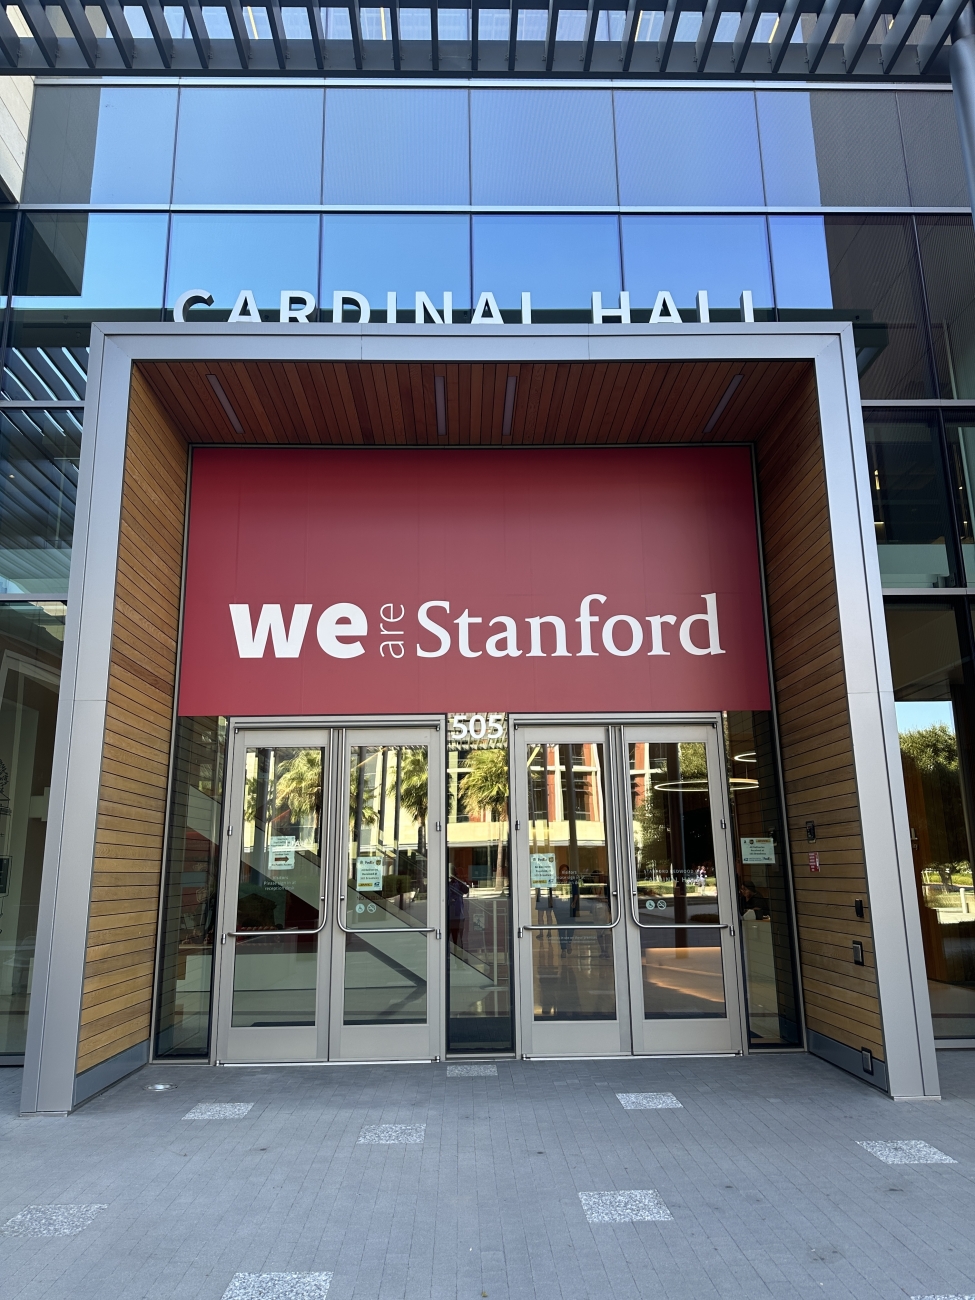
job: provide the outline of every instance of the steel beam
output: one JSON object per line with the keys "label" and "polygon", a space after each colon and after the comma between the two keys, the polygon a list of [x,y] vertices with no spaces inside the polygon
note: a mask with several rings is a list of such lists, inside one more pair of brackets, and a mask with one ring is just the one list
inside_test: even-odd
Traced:
{"label": "steel beam", "polygon": [[60,7],[85,60],[89,68],[94,69],[97,63],[98,51],[97,39],[80,0],[60,0]]}
{"label": "steel beam", "polygon": [[161,0],[145,0],[143,7],[155,45],[164,69],[169,70],[172,65],[174,47],[172,35],[165,17],[163,5]]}
{"label": "steel beam", "polygon": [[265,0],[267,14],[277,63],[280,70],[285,70],[288,62],[288,43],[284,25],[280,0]]}
{"label": "steel beam", "polygon": [[199,0],[183,0],[182,6],[185,12],[191,36],[201,67],[205,69],[209,67],[211,53],[210,40],[203,16]]}
{"label": "steel beam", "polygon": [[770,44],[770,50],[771,72],[777,73],[784,59],[796,28],[801,18],[800,0],[786,0],[780,14],[778,24]]}
{"label": "steel beam", "polygon": [[698,72],[703,72],[714,41],[722,13],[721,0],[707,0],[695,47],[696,64]]}
{"label": "steel beam", "polygon": [[127,69],[131,69],[134,63],[135,53],[135,43],[127,21],[124,16],[122,5],[116,0],[100,0],[100,6],[123,63]]}
{"label": "steel beam", "polygon": [[760,0],[747,0],[746,7],[742,14],[733,44],[732,55],[734,70],[737,74],[741,72],[748,54],[762,11],[760,7]]}
{"label": "steel beam", "polygon": [[843,11],[843,0],[825,0],[815,28],[807,45],[807,62],[809,74],[815,74],[825,54],[834,31]]}
{"label": "steel beam", "polygon": [[250,64],[251,53],[250,46],[250,37],[247,31],[243,6],[238,4],[233,0],[228,0],[227,9],[232,35],[241,69],[247,69]]}
{"label": "steel beam", "polygon": [[930,25],[918,45],[918,57],[919,71],[922,75],[926,73],[934,59],[943,47],[952,28],[969,0],[944,0],[932,17]]}
{"label": "steel beam", "polygon": [[48,67],[54,69],[57,63],[58,49],[58,42],[45,10],[39,0],[19,0],[18,7],[31,32]]}
{"label": "steel beam", "polygon": [[885,73],[890,71],[903,51],[922,13],[925,0],[905,0],[895,18],[894,23],[881,46],[881,63]]}
{"label": "steel beam", "polygon": [[853,73],[867,46],[885,5],[890,0],[864,0],[858,13],[851,32],[844,46],[844,59],[847,73]]}

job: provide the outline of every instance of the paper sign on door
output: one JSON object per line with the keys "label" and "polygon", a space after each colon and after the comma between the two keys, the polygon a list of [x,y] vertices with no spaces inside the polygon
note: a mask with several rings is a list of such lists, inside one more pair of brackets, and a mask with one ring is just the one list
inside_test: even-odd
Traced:
{"label": "paper sign on door", "polygon": [[546,888],[555,886],[557,882],[555,853],[530,854],[531,888]]}
{"label": "paper sign on door", "polygon": [[382,856],[357,856],[356,861],[356,888],[360,891],[369,891],[381,889],[383,860]]}
{"label": "paper sign on door", "polygon": [[741,842],[742,860],[743,864],[775,864],[775,857],[774,840],[769,837],[742,837]]}
{"label": "paper sign on door", "polygon": [[294,870],[295,864],[295,853],[297,845],[297,836],[271,836],[268,854],[268,870],[273,871]]}

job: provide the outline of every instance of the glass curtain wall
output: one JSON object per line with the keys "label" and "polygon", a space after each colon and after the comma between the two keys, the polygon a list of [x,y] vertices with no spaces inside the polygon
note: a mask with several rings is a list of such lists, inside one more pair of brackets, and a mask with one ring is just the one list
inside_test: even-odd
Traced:
{"label": "glass curtain wall", "polygon": [[50,786],[66,608],[61,601],[0,603],[0,1061],[22,1057],[25,1047]]}

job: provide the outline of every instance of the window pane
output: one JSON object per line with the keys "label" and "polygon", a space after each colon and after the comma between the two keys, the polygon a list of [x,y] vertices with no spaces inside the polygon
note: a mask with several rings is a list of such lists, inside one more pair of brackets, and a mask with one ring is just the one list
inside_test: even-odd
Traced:
{"label": "window pane", "polygon": [[80,456],[82,411],[57,410],[53,411],[7,409],[0,416],[0,592],[13,593],[63,594],[67,593]]}
{"label": "window pane", "polygon": [[683,91],[653,91],[620,91],[615,94],[620,196],[622,205],[763,205],[764,199],[754,96],[751,92]]}
{"label": "window pane", "polygon": [[522,291],[531,292],[533,312],[540,309],[574,309],[589,318],[593,289],[602,292],[604,305],[618,305],[620,286],[619,244],[617,218],[609,216],[474,216],[474,270],[475,294],[490,290],[501,308],[520,310]]}
{"label": "window pane", "polygon": [[810,96],[822,203],[826,206],[909,206],[910,200],[895,97],[889,94],[844,89],[840,91],[814,91]]}
{"label": "window pane", "polygon": [[467,204],[470,200],[467,93],[449,89],[329,89],[326,99],[324,202],[331,204]]}
{"label": "window pane", "polygon": [[886,587],[941,587],[957,585],[950,539],[952,528],[940,451],[937,419],[922,417],[912,420],[901,413],[887,418],[869,412],[865,416],[865,432],[870,481],[882,581]]}
{"label": "window pane", "polygon": [[385,312],[388,291],[397,292],[399,312],[414,312],[416,291],[426,292],[439,309],[444,289],[453,293],[454,310],[470,310],[469,217],[457,215],[325,215],[323,223],[322,254],[322,309],[330,310],[334,291],[351,290],[365,294],[373,310]]}
{"label": "window pane", "polygon": [[972,855],[966,828],[970,798],[964,783],[958,750],[971,753],[970,702],[964,679],[970,668],[962,659],[954,602],[895,602],[886,605],[887,626],[922,932],[935,1038],[975,1037],[975,904],[972,897]]}
{"label": "window pane", "polygon": [[474,90],[471,94],[472,195],[474,204],[591,205],[615,205],[617,201],[611,95],[607,91],[546,90]]}
{"label": "window pane", "polygon": [[968,208],[970,203],[965,177],[965,169],[960,146],[954,100],[950,89],[940,89],[924,93],[898,92],[896,96],[912,203],[918,206],[957,207]]}
{"label": "window pane", "polygon": [[278,320],[281,290],[304,289],[314,294],[317,278],[319,217],[307,214],[180,214],[173,215],[166,307],[171,308],[177,297],[190,289],[203,288],[214,294],[213,312],[224,320],[243,289],[254,291],[259,308],[270,313],[270,319]]}
{"label": "window pane", "polygon": [[754,1047],[797,1044],[800,1040],[797,992],[787,862],[785,857],[786,825],[779,797],[771,713],[765,712],[733,712],[725,715],[725,741],[729,778],[739,922],[742,941],[750,1045]]}
{"label": "window pane", "polygon": [[[511,941],[508,734],[505,716],[454,715],[448,720],[447,781],[447,839],[448,873],[447,892],[448,954],[448,1051],[510,1051],[513,1047],[511,983]],[[469,723],[484,736],[457,743],[458,721],[463,721],[463,734],[470,735]],[[487,730],[502,732],[497,739],[488,739]]]}
{"label": "window pane", "polygon": [[780,308],[803,309],[829,309],[833,307],[824,219],[817,216],[770,216],[769,226],[776,305]]}
{"label": "window pane", "polygon": [[941,396],[952,399],[975,397],[975,234],[971,217],[967,216],[919,216],[916,220]]}
{"label": "window pane", "polygon": [[89,203],[99,109],[99,89],[94,86],[54,86],[39,84],[34,92],[22,198],[25,203]]}
{"label": "window pane", "polygon": [[921,290],[911,219],[906,217],[847,215],[826,216],[826,236],[834,307],[859,327],[855,332],[862,397],[869,399],[920,399],[934,395],[926,345]]}
{"label": "window pane", "polygon": [[771,206],[821,205],[809,92],[759,91],[756,96],[766,201]]}
{"label": "window pane", "polygon": [[4,396],[16,400],[73,400],[84,396],[91,321],[99,319],[159,320],[162,303],[167,225],[166,214],[36,213],[22,217],[20,245],[14,276],[14,312],[4,377]]}
{"label": "window pane", "polygon": [[652,307],[658,292],[665,289],[673,295],[678,307],[690,315],[696,310],[696,292],[707,290],[710,307],[739,309],[742,290],[752,290],[755,307],[772,307],[773,297],[764,217],[738,216],[649,216],[622,218],[624,275],[633,304]]}
{"label": "window pane", "polygon": [[0,899],[4,905],[0,942],[0,1058],[24,1054],[51,777],[64,628],[65,606],[59,602],[38,604],[0,604],[0,804],[5,814],[0,822]]}
{"label": "window pane", "polygon": [[97,139],[91,184],[91,203],[168,203],[170,198],[176,123],[177,92],[174,88],[122,87],[107,86],[101,89]]}
{"label": "window pane", "polygon": [[970,412],[964,417],[969,423],[946,422],[946,428],[951,486],[957,503],[958,521],[961,537],[961,549],[965,578],[968,585],[975,585],[975,413]]}
{"label": "window pane", "polygon": [[323,111],[323,90],[294,88],[190,88],[181,90],[174,188],[174,203],[225,203],[318,204],[321,194]]}
{"label": "window pane", "polygon": [[173,776],[162,922],[156,1054],[174,1056],[206,1056],[209,1047],[210,999],[219,861],[226,736],[226,720],[214,717],[195,718],[185,717],[178,720],[173,763]]}

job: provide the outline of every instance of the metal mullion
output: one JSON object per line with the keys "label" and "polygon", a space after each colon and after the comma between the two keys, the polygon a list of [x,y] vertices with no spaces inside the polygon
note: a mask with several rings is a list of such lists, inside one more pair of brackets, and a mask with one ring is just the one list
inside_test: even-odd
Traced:
{"label": "metal mullion", "polygon": [[966,578],[963,548],[961,542],[961,522],[956,494],[956,487],[952,470],[952,460],[948,443],[943,412],[937,411],[937,437],[942,469],[942,480],[948,501],[949,520],[951,525],[952,538],[949,548],[956,585],[966,585]]}

